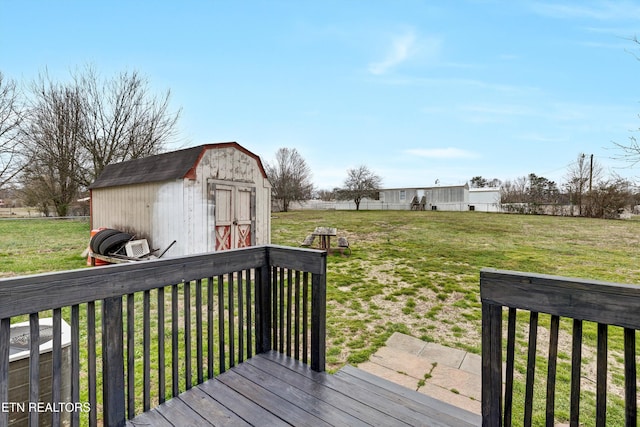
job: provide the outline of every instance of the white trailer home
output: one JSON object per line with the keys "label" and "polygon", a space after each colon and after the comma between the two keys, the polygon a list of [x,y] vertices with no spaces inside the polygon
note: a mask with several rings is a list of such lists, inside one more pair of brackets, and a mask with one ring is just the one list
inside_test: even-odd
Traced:
{"label": "white trailer home", "polygon": [[467,184],[462,185],[429,187],[406,188],[384,189],[380,190],[380,201],[385,209],[396,209],[401,210],[410,209],[414,209],[418,202],[418,210],[436,210],[461,211],[469,209],[469,188]]}
{"label": "white trailer home", "polygon": [[499,188],[489,187],[491,188],[475,188],[469,189],[469,209],[472,210],[484,212],[501,212],[501,193]]}
{"label": "white trailer home", "polygon": [[199,146],[106,166],[102,173],[90,187],[91,195],[91,229],[102,227],[119,229],[147,239],[151,247],[162,250],[176,240],[166,256],[179,256],[270,243],[271,226],[270,222],[271,188],[260,158],[235,142],[226,142]]}

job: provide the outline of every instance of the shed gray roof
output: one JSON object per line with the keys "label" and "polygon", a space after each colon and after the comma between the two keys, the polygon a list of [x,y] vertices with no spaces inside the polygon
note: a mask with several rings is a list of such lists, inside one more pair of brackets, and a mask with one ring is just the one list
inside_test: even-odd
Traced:
{"label": "shed gray roof", "polygon": [[161,154],[114,164],[107,165],[99,177],[90,185],[90,189],[102,188],[126,185],[182,179],[187,178],[197,165],[200,159],[206,150],[233,147],[256,159],[262,174],[266,179],[266,174],[259,157],[235,142],[208,144]]}

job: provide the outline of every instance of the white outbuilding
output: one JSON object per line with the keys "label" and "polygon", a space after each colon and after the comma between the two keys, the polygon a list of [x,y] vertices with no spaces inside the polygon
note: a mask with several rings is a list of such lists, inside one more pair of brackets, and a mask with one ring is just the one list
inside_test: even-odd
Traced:
{"label": "white outbuilding", "polygon": [[271,226],[270,222],[271,188],[265,170],[259,157],[235,142],[226,142],[199,146],[109,165],[90,187],[91,193],[91,228],[107,227],[121,230],[133,234],[138,238],[146,238],[152,248],[163,249],[175,242],[165,256],[187,255],[270,243]]}

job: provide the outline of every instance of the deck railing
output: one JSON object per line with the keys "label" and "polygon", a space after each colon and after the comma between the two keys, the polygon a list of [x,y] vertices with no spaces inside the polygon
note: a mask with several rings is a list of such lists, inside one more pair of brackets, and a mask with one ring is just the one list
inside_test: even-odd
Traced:
{"label": "deck railing", "polygon": [[[122,425],[129,419],[256,354],[273,349],[310,364],[312,369],[323,372],[325,365],[326,278],[326,252],[271,246],[261,246],[246,249],[0,280],[0,406],[0,426],[27,415],[31,426],[45,421],[57,426],[62,420],[73,425]],[[16,379],[9,361],[11,349],[11,324],[29,321],[28,399],[24,402],[14,394]],[[39,322],[45,317],[52,317],[53,343],[51,350],[51,368],[42,364],[39,348]],[[70,354],[62,351],[62,322],[70,324]],[[43,387],[42,378],[50,374],[51,379]],[[67,396],[62,384],[69,384],[70,391]],[[68,363],[71,369],[62,369]]]}
{"label": "deck railing", "polygon": [[[572,426],[591,424],[604,427],[612,410],[609,404],[613,398],[624,402],[624,410],[619,419],[609,421],[609,425],[635,426],[637,421],[636,366],[636,330],[640,328],[640,286],[627,285],[535,274],[483,269],[481,273],[482,327],[482,413],[484,426],[539,425],[554,426],[558,401],[570,407],[563,409]],[[569,385],[564,387],[565,396],[558,396],[558,378]],[[540,335],[548,336],[548,348],[538,347]],[[536,376],[547,392],[535,393]],[[522,419],[512,420],[515,407],[522,411]],[[534,408],[538,401],[541,413],[535,419]],[[503,341],[503,320],[507,325],[506,342]],[[516,385],[523,382],[524,390],[514,391]],[[585,372],[594,362],[595,372]],[[503,365],[503,352],[507,363]],[[516,395],[521,401],[515,402]]]}

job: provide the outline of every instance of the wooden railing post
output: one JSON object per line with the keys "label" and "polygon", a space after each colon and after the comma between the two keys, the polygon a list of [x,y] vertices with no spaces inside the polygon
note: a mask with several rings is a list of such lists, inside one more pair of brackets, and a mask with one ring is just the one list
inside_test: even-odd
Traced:
{"label": "wooden railing post", "polygon": [[122,297],[112,297],[103,300],[102,309],[102,350],[103,372],[103,418],[105,426],[125,426],[124,369],[123,348]]}
{"label": "wooden railing post", "polygon": [[271,340],[271,286],[270,273],[271,269],[268,262],[259,268],[255,286],[256,296],[256,352],[261,353],[269,351],[272,347]]}
{"label": "wooden railing post", "polygon": [[312,279],[311,327],[311,368],[315,371],[321,372],[325,370],[326,348],[326,254],[320,258],[322,264],[320,274],[313,274]]}
{"label": "wooden railing post", "polygon": [[497,427],[502,426],[502,348],[501,344],[502,336],[502,313],[501,306],[488,303],[482,301],[482,388],[481,393],[482,423],[483,427]]}

